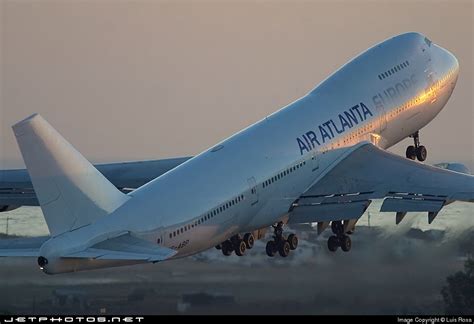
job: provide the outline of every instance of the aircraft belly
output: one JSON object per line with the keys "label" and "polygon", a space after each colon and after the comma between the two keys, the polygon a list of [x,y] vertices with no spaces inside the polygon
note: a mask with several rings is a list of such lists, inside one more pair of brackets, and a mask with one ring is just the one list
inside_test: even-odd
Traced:
{"label": "aircraft belly", "polygon": [[248,223],[244,226],[243,231],[249,231],[271,225],[279,221],[288,211],[294,199],[282,198],[280,199],[269,199]]}

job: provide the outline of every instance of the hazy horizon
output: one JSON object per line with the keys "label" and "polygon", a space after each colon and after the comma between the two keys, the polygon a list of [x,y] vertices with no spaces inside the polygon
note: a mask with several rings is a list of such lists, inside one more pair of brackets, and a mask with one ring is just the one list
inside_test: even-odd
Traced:
{"label": "hazy horizon", "polygon": [[[455,161],[466,163],[474,172],[473,28],[473,1],[220,1],[24,1],[2,0],[0,6],[0,169],[25,167],[11,131],[11,125],[35,112],[40,113],[79,151],[92,162],[150,159],[194,155],[304,95],[351,58],[375,44],[394,35],[410,31],[422,32],[436,43],[452,52],[459,59],[461,70],[456,89],[444,110],[421,133],[421,141],[428,149],[428,163]],[[407,139],[390,150],[402,155],[411,140]]]}

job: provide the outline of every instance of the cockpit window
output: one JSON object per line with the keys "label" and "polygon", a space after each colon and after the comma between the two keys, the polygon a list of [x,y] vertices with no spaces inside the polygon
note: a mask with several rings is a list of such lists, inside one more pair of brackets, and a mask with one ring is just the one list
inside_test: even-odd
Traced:
{"label": "cockpit window", "polygon": [[431,46],[432,41],[426,37],[424,39],[425,43],[429,46]]}

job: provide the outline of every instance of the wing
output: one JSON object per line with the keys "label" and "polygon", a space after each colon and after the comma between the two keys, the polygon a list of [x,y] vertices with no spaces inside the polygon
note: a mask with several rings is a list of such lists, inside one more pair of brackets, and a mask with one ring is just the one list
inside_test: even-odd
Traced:
{"label": "wing", "polygon": [[425,211],[429,213],[429,222],[431,222],[444,205],[456,200],[474,202],[474,176],[431,166],[407,159],[378,148],[370,143],[365,142],[350,148],[341,150],[336,158],[332,157],[332,161],[321,175],[290,209],[289,223],[324,222],[339,220],[358,219],[365,211],[373,199],[384,199],[380,211],[397,213],[397,223],[407,212],[418,211]]}
{"label": "wing", "polygon": [[82,258],[104,260],[126,260],[156,262],[168,259],[175,255],[177,251],[169,248],[153,244],[147,241],[134,237],[129,234],[125,234],[121,236],[103,241],[91,247],[79,252],[63,255],[64,258]]}
{"label": "wing", "polygon": [[[119,189],[126,192],[135,189],[159,176],[181,164],[191,157],[183,157],[181,158],[176,158],[157,160],[139,161],[94,165],[103,175]],[[20,169],[16,170],[0,170],[0,212],[10,210],[22,206],[39,206],[39,204],[32,186],[29,175],[26,169]]]}
{"label": "wing", "polygon": [[0,240],[0,257],[35,257],[39,256],[39,250],[42,244],[49,239],[49,236],[42,237],[23,238],[13,239],[4,239]]}

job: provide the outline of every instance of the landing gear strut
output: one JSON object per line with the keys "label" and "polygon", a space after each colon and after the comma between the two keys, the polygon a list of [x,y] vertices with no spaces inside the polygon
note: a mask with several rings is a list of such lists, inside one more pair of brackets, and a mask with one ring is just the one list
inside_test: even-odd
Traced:
{"label": "landing gear strut", "polygon": [[328,247],[328,248],[331,252],[335,252],[340,246],[344,252],[348,252],[351,248],[351,240],[349,236],[345,234],[344,229],[344,227],[341,221],[332,221],[331,226],[332,231],[335,235],[330,236],[327,243]]}
{"label": "landing gear strut", "polygon": [[427,156],[427,151],[425,146],[421,145],[420,144],[419,135],[419,131],[416,132],[410,136],[414,139],[414,146],[412,145],[408,146],[406,150],[406,157],[413,160],[417,159],[420,161],[425,161]]}
{"label": "landing gear strut", "polygon": [[274,230],[273,240],[268,241],[266,247],[266,251],[267,255],[271,257],[275,256],[277,252],[283,257],[287,257],[291,250],[295,250],[298,245],[298,240],[297,236],[293,233],[289,234],[287,238],[283,235],[283,223],[279,222],[278,224],[273,226]]}

